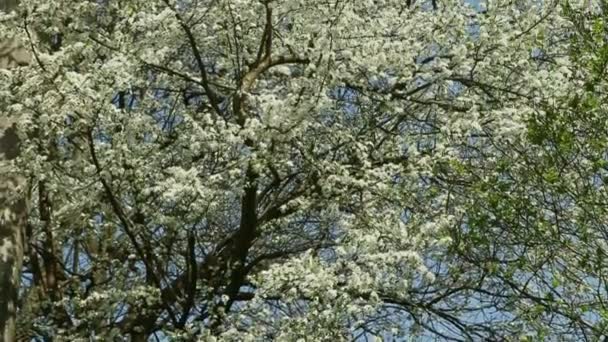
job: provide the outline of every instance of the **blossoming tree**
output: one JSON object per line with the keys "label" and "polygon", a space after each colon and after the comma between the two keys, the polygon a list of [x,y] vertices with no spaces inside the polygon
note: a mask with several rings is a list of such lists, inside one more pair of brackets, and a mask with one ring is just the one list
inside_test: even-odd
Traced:
{"label": "blossoming tree", "polygon": [[[529,170],[538,165],[542,179],[560,179],[559,170],[551,170],[538,159],[553,146],[537,138],[536,120],[558,102],[568,98],[579,84],[570,59],[572,20],[558,4],[500,0],[469,3],[460,1],[228,0],[176,0],[68,1],[23,0],[17,12],[3,16],[0,31],[27,44],[33,57],[29,66],[2,72],[0,99],[7,115],[18,118],[18,133],[24,140],[16,165],[32,182],[27,238],[31,249],[24,268],[22,309],[33,336],[57,336],[68,340],[128,338],[134,342],[156,338],[214,340],[357,340],[374,336],[390,340],[417,334],[459,340],[516,338],[526,334],[564,336],[594,334],[594,321],[567,310],[526,277],[545,280],[559,271],[531,267],[544,249],[532,244],[549,239],[552,227],[561,227],[539,202],[543,193]],[[567,201],[551,197],[555,205]]]}

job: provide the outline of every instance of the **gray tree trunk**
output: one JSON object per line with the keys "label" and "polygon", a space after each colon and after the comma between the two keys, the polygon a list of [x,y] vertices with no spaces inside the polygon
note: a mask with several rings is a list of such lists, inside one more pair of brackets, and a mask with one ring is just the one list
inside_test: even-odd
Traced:
{"label": "gray tree trunk", "polygon": [[[24,229],[26,222],[26,199],[20,196],[16,198],[17,189],[22,188],[25,182],[25,178],[19,175],[8,172],[6,165],[17,157],[20,151],[19,140],[16,130],[15,119],[7,117],[0,112],[0,342],[13,342],[16,338],[15,324],[16,320],[18,295],[24,251]],[[27,63],[29,59],[25,50],[13,39],[0,43],[0,68],[8,68]],[[0,0],[0,10],[11,11],[17,4],[17,0]]]}

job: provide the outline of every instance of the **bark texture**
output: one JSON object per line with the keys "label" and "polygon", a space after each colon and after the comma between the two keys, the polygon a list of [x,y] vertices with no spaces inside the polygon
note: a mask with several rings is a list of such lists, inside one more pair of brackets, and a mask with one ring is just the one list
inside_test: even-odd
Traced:
{"label": "bark texture", "polygon": [[[20,175],[9,172],[8,164],[19,155],[20,150],[19,145],[20,141],[16,129],[15,118],[10,118],[0,112],[0,341],[11,342],[16,340],[16,321],[18,298],[24,250],[24,229],[26,222],[26,201],[24,197],[19,195],[18,189],[22,188],[26,179]],[[27,64],[30,60],[27,52],[14,38],[6,41],[0,41],[0,68],[9,68]],[[17,0],[0,0],[0,10],[7,11],[14,9],[17,4]]]}

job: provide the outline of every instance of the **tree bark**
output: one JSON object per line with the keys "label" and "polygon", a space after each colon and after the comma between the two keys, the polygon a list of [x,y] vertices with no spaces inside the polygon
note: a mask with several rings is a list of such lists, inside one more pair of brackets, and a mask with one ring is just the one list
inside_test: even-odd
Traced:
{"label": "tree bark", "polygon": [[[0,113],[0,341],[7,342],[15,341],[16,330],[15,326],[16,322],[18,299],[24,251],[24,236],[27,210],[25,197],[18,194],[19,189],[23,189],[26,178],[8,171],[8,164],[20,154],[19,139],[16,129],[15,119],[8,117]],[[0,43],[0,68],[8,68],[25,64],[29,59],[26,51],[15,40],[11,39]],[[17,0],[0,0],[0,10],[7,11],[14,9],[17,4]]]}
{"label": "tree bark", "polygon": [[15,198],[18,189],[22,187],[25,181],[23,177],[7,172],[6,163],[15,158],[19,152],[19,140],[15,131],[15,125],[10,122],[9,118],[3,117],[0,121],[0,335],[0,340],[6,342],[14,341],[18,293],[24,250],[24,230],[26,218],[26,205],[24,197]]}

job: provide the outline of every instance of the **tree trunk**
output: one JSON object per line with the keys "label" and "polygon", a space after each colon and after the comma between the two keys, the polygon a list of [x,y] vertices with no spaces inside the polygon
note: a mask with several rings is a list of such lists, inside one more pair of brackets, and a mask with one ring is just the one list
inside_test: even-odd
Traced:
{"label": "tree trunk", "polygon": [[[16,197],[17,189],[22,189],[26,178],[8,171],[7,164],[19,155],[19,138],[16,131],[15,119],[4,116],[0,110],[0,342],[14,342],[16,333],[15,328],[20,281],[24,250],[24,236],[27,210],[25,196]],[[26,51],[12,40],[0,42],[0,68],[7,68],[25,64],[28,60]],[[12,10],[17,5],[17,0],[0,0],[0,10],[7,11]]]}

